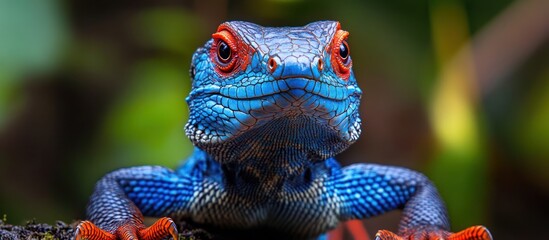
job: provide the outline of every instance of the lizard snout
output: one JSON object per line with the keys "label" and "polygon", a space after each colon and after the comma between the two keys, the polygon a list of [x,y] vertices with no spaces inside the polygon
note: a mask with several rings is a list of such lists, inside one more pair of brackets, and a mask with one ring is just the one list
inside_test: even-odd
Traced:
{"label": "lizard snout", "polygon": [[297,56],[291,55],[284,57],[278,55],[270,57],[267,62],[267,68],[272,75],[276,79],[303,78],[314,80],[320,80],[320,74],[324,67],[324,63],[322,59],[318,56],[311,56],[305,55]]}

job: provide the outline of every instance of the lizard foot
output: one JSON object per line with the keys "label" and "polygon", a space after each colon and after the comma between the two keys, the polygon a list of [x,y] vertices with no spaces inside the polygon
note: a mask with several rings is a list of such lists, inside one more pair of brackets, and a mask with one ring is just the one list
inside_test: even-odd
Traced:
{"label": "lizard foot", "polygon": [[160,240],[167,236],[171,236],[174,240],[178,240],[178,233],[177,228],[173,220],[167,217],[163,217],[156,221],[154,224],[147,228],[140,227],[133,224],[125,224],[119,227],[113,234],[101,229],[91,222],[89,221],[83,221],[76,227],[75,240],[82,240],[86,239],[91,240],[114,240],[118,239],[125,240],[135,239],[152,240]]}
{"label": "lizard foot", "polygon": [[421,240],[444,240],[442,239],[451,240],[491,240],[493,239],[488,229],[483,226],[473,226],[466,229],[456,233],[451,233],[440,229],[426,228],[418,229],[414,229],[409,231],[405,231],[404,236],[400,236],[390,231],[386,230],[382,230],[378,231],[375,237],[375,240],[404,240],[408,239]]}

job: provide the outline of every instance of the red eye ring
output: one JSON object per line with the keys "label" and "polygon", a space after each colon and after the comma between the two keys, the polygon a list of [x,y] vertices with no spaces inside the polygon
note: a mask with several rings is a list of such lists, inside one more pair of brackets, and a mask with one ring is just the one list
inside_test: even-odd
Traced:
{"label": "red eye ring", "polygon": [[211,52],[212,59],[216,64],[218,70],[223,73],[231,73],[235,68],[237,61],[238,55],[237,46],[237,42],[234,36],[227,30],[222,30],[218,32],[211,35],[214,40],[212,45]]}
{"label": "red eye ring", "polygon": [[338,29],[334,35],[331,45],[331,57],[332,67],[338,76],[346,80],[350,77],[350,70],[352,66],[352,61],[350,57],[350,49],[346,40],[349,34],[348,32],[340,29]]}
{"label": "red eye ring", "polygon": [[213,39],[210,50],[210,59],[213,64],[214,69],[222,78],[226,78],[245,70],[249,66],[251,58],[256,51],[240,37],[239,32],[232,28],[231,23],[223,23],[218,28],[216,33],[212,34]]}

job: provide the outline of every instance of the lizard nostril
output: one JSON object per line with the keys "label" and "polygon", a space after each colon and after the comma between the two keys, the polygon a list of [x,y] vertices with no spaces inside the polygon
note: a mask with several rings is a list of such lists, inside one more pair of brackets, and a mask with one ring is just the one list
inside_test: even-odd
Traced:
{"label": "lizard nostril", "polygon": [[324,67],[324,64],[322,59],[319,59],[318,62],[317,66],[319,71],[322,71]]}
{"label": "lizard nostril", "polygon": [[267,64],[268,64],[268,70],[272,73],[276,70],[277,66],[277,64],[276,60],[272,57],[270,57]]}

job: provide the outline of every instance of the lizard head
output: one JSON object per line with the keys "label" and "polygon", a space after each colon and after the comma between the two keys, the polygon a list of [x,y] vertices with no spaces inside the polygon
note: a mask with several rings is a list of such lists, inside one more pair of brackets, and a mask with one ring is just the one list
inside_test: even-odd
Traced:
{"label": "lizard head", "polygon": [[187,99],[190,110],[189,120],[185,128],[187,135],[195,145],[221,161],[227,161],[246,158],[288,158],[301,157],[314,161],[326,159],[342,151],[355,141],[360,133],[360,119],[358,113],[359,101],[362,93],[358,86],[353,72],[349,46],[347,42],[348,32],[341,29],[339,22],[329,21],[313,22],[303,27],[285,27],[279,28],[263,27],[249,22],[228,22],[221,24],[208,42],[193,55],[191,68],[192,90]]}

